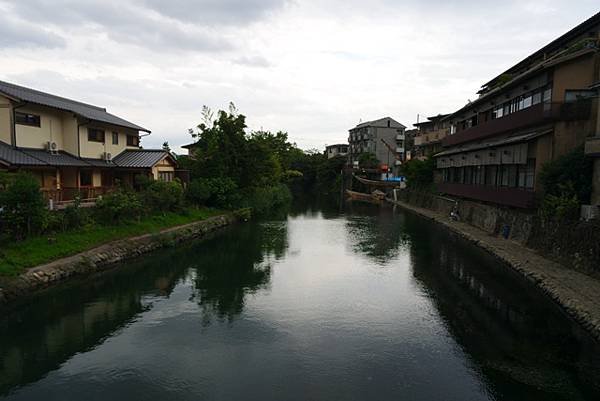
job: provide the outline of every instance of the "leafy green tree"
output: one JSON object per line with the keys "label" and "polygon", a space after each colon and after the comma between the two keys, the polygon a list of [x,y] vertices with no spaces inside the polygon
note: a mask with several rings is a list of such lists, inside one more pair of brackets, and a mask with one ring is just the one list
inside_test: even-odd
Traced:
{"label": "leafy green tree", "polygon": [[12,237],[16,240],[21,240],[29,236],[41,233],[46,224],[48,212],[46,208],[46,203],[40,190],[40,186],[37,180],[30,174],[21,172],[8,179],[5,178],[5,189],[0,192],[0,227]]}
{"label": "leafy green tree", "polygon": [[377,168],[379,165],[379,161],[374,153],[366,152],[365,153],[361,153],[358,158],[360,168],[370,168],[368,169]]}
{"label": "leafy green tree", "polygon": [[580,203],[585,203],[589,202],[592,191],[593,159],[585,156],[584,147],[581,146],[553,161],[545,164],[540,172],[539,179],[545,194],[561,197],[566,197],[570,198],[574,195]]}
{"label": "leafy green tree", "polygon": [[432,186],[434,177],[435,163],[435,159],[430,157],[424,160],[414,159],[402,165],[401,172],[406,178],[408,187],[413,189],[418,188],[424,189]]}

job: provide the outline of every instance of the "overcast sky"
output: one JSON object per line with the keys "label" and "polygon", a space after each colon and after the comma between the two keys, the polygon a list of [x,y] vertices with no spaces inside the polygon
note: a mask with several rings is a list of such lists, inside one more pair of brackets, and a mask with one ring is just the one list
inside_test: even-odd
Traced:
{"label": "overcast sky", "polygon": [[0,0],[0,79],[105,107],[108,111],[146,127],[154,133],[143,141],[144,147],[158,147],[167,139],[173,148],[192,141],[186,130],[200,123],[202,105],[225,110],[231,100],[248,119],[249,129],[284,130],[301,148],[317,148],[347,140],[347,130],[361,121],[391,116],[410,128],[418,117],[453,111],[475,97],[480,85],[600,10],[597,0],[509,0],[497,1],[475,0],[446,1],[438,0],[15,0]]}

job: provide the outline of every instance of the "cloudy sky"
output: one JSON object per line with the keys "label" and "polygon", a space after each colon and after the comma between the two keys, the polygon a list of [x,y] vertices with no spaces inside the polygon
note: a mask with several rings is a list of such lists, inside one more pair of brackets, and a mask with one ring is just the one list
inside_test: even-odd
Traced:
{"label": "cloudy sky", "polygon": [[597,0],[508,0],[498,1],[476,0],[165,0],[0,0],[0,79],[106,107],[111,112],[153,130],[153,134],[144,140],[144,147],[157,147],[166,139],[175,148],[190,141],[187,129],[199,123],[202,105],[224,110],[231,100],[247,118],[250,129],[285,130],[301,148],[309,149],[346,141],[347,130],[359,122],[389,115],[409,127],[421,116],[453,111],[475,97],[478,86],[600,10]]}

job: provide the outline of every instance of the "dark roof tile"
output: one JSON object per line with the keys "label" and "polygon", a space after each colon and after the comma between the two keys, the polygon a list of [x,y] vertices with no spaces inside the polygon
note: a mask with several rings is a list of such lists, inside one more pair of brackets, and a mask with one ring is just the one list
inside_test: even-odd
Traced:
{"label": "dark roof tile", "polygon": [[1,81],[0,82],[0,92],[12,98],[23,101],[37,104],[72,112],[88,119],[111,124],[140,131],[150,132],[149,130],[107,112],[106,109],[80,102],[60,97],[32,89]]}
{"label": "dark roof tile", "polygon": [[150,168],[154,166],[166,156],[173,157],[168,151],[162,150],[149,150],[141,149],[139,150],[126,150],[113,158],[113,162],[119,167],[134,168]]}

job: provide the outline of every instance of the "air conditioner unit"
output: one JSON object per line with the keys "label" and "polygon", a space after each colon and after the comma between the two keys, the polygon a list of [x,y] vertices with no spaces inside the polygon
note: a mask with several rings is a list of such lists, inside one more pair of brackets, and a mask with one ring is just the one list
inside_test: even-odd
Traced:
{"label": "air conditioner unit", "polygon": [[102,157],[104,161],[109,162],[112,160],[112,154],[107,152],[104,152]]}
{"label": "air conditioner unit", "polygon": [[58,152],[58,147],[56,143],[57,142],[49,141],[48,141],[46,145],[46,150],[52,154],[57,154]]}

